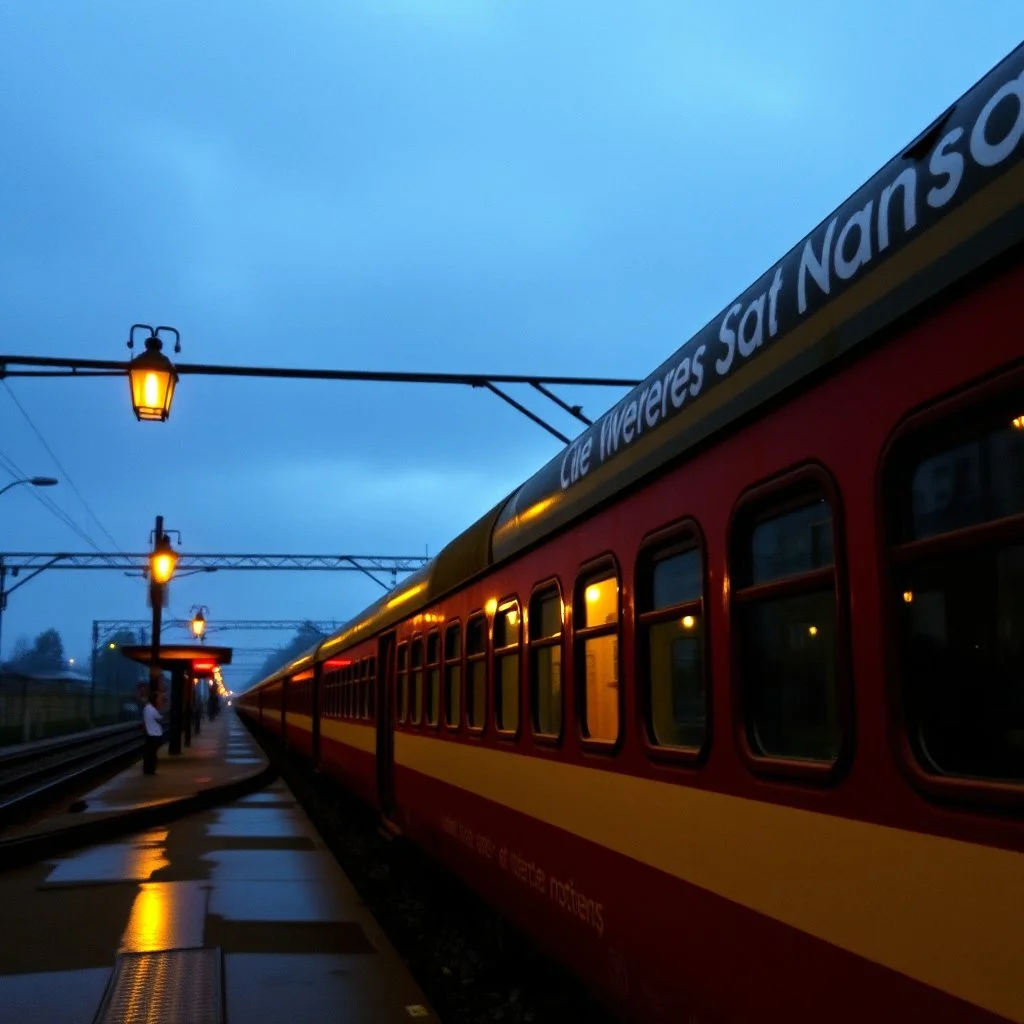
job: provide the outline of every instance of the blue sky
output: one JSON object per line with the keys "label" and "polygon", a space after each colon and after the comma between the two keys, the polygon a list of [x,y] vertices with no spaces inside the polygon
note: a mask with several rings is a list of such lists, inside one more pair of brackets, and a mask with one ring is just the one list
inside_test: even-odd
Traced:
{"label": "blue sky", "polygon": [[[29,0],[0,7],[0,352],[121,359],[132,322],[172,324],[182,332],[182,361],[362,369],[646,376],[1024,38],[1024,3],[1000,0],[965,7],[946,0],[863,0],[855,5],[719,0],[714,4],[401,0],[181,3]],[[12,380],[0,388],[0,449],[26,473],[70,476],[89,509],[66,481],[47,492],[103,549],[143,550],[158,512],[190,551],[417,554],[442,545],[557,453],[559,442],[480,390],[184,377],[168,424],[136,424],[123,380]],[[216,573],[174,583],[170,609],[181,616],[199,602],[218,618],[348,618],[381,592],[367,579],[348,574]],[[46,572],[13,595],[3,623],[3,652],[52,624],[72,655],[87,658],[92,619],[148,618],[143,583],[112,572]],[[0,498],[0,551],[89,550],[89,546],[20,486]],[[621,392],[562,390],[595,419]],[[242,647],[282,643],[285,635],[221,635]],[[14,392],[64,469],[59,469],[10,396]],[[574,435],[574,421],[551,409],[557,427]]]}

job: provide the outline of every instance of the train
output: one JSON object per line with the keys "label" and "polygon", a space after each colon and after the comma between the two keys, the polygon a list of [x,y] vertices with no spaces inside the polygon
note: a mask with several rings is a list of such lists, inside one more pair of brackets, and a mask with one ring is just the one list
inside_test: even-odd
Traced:
{"label": "train", "polygon": [[715,318],[541,469],[402,582],[328,638],[236,699],[236,710],[378,810],[383,826],[453,871],[623,1018],[640,1024],[775,1021],[812,1024],[1024,1022],[1024,104],[1024,43],[1011,53]]}

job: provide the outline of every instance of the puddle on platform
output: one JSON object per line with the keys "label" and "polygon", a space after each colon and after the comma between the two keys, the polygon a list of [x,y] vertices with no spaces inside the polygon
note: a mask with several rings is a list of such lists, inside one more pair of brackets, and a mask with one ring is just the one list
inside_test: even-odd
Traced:
{"label": "puddle on platform", "polygon": [[120,881],[148,881],[154,873],[169,866],[170,862],[165,855],[165,844],[168,834],[167,829],[159,829],[141,834],[128,842],[89,848],[71,856],[57,860],[54,868],[45,880],[44,885],[89,882]]}

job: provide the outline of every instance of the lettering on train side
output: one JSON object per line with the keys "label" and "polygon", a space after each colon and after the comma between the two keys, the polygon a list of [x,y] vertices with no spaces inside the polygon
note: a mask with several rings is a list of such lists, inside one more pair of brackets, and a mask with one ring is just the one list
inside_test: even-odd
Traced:
{"label": "lettering on train side", "polygon": [[958,103],[936,131],[939,136],[925,156],[895,159],[672,357],[591,426],[523,488],[518,507],[527,508],[551,494],[571,488],[599,466],[624,451],[732,375],[892,255],[1021,160],[1024,134],[1024,74],[1019,58],[995,72]]}
{"label": "lettering on train side", "polygon": [[538,896],[546,896],[550,902],[593,930],[602,939],[605,932],[605,905],[578,887],[573,877],[559,878],[519,851],[498,845],[478,829],[448,815],[443,815],[440,822],[442,831],[483,858],[496,863],[499,869],[508,873]]}

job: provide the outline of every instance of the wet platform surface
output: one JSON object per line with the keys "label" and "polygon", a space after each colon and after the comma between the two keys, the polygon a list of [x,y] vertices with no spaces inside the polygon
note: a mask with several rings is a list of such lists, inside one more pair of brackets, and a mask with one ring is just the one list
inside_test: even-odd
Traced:
{"label": "wet platform surface", "polygon": [[[4,1022],[90,1024],[99,1007],[118,955],[207,948],[222,949],[223,991],[227,1022],[384,1022],[438,1019],[283,781],[228,805],[197,813],[122,840],[79,850],[49,861],[0,874],[0,905],[4,908],[0,938],[0,1017]],[[232,714],[223,716],[224,753],[242,754],[253,741]],[[109,788],[111,804],[119,804],[129,788]]]}
{"label": "wet platform surface", "polygon": [[193,736],[190,747],[182,747],[180,754],[168,755],[166,743],[160,748],[156,776],[145,776],[141,770],[141,759],[86,795],[84,811],[53,814],[21,827],[4,830],[3,839],[38,834],[120,814],[132,809],[159,805],[258,774],[267,767],[267,759],[258,745],[232,712],[226,711],[212,721],[204,721],[199,736]]}

